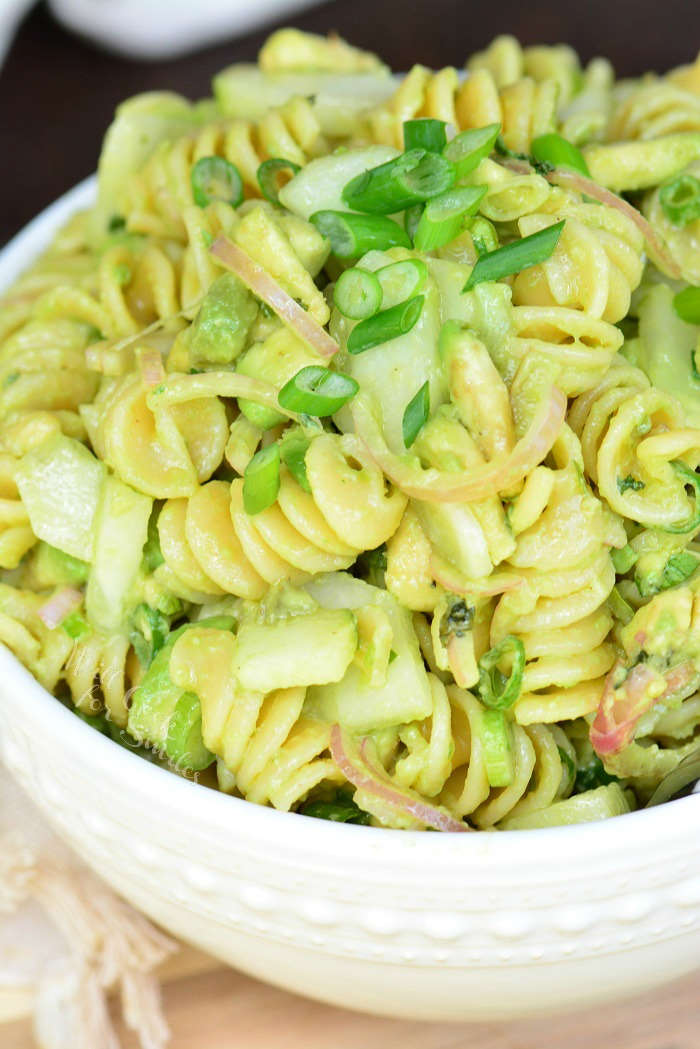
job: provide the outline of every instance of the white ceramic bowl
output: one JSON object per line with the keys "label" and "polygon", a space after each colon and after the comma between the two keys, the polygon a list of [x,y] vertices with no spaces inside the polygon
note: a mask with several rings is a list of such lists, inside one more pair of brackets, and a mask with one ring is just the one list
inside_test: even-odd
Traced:
{"label": "white ceramic bowl", "polygon": [[[64,839],[121,894],[170,931],[254,976],[324,1001],[388,1015],[426,1019],[489,1020],[551,1012],[640,992],[700,967],[700,796],[597,824],[537,831],[453,835],[387,831],[323,822],[264,809],[190,783],[144,761],[94,732],[59,704],[0,646],[0,755]],[[72,211],[90,202],[95,187],[88,181],[63,198],[30,225],[0,256],[0,288],[27,265]]]}

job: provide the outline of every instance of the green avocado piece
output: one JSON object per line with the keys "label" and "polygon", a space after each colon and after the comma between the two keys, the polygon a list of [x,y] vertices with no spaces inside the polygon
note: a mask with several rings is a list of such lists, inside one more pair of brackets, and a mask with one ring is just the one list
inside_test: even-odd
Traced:
{"label": "green avocado piece", "polygon": [[240,355],[244,348],[251,327],[257,315],[258,307],[254,297],[237,277],[229,273],[224,273],[215,280],[206,294],[194,323],[189,344],[191,361],[194,366],[200,363],[230,364]]}

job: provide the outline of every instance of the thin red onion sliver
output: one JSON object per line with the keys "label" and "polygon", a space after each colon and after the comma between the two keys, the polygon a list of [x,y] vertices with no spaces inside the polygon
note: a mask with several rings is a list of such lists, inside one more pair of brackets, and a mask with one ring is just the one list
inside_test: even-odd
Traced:
{"label": "thin red onion sliver", "polygon": [[568,170],[556,169],[545,176],[549,182],[567,188],[572,188],[602,203],[619,211],[631,220],[639,229],[643,235],[650,253],[656,257],[657,265],[675,280],[682,277],[681,269],[670,254],[663,241],[653,227],[638,210],[622,198],[583,175]]}
{"label": "thin red onion sliver", "polygon": [[519,588],[524,582],[523,578],[507,572],[493,572],[489,576],[479,580],[469,580],[460,572],[439,555],[433,553],[431,560],[431,571],[435,582],[451,593],[480,597],[492,597]]}
{"label": "thin red onion sliver", "polygon": [[442,472],[435,469],[424,470],[418,466],[407,463],[388,449],[379,425],[369,405],[360,394],[349,404],[356,430],[365,444],[372,458],[394,484],[411,497],[427,502],[448,503],[479,501],[511,488],[544,459],[558,436],[565,419],[567,404],[566,396],[557,387],[552,387],[548,396],[539,407],[528,430],[507,456],[473,469],[467,474]]}
{"label": "thin red onion sliver", "polygon": [[165,379],[165,372],[161,355],[158,350],[151,348],[146,348],[141,351],[138,356],[139,368],[144,385],[150,388],[155,387]]}
{"label": "thin red onion sliver", "polygon": [[71,587],[64,587],[56,593],[38,609],[37,615],[47,627],[52,630],[59,626],[68,615],[83,602],[83,594],[78,590]]}
{"label": "thin red onion sliver", "polygon": [[674,667],[662,676],[666,683],[666,689],[656,697],[645,696],[646,689],[660,676],[646,664],[639,664],[631,669],[622,686],[625,695],[619,699],[615,694],[614,677],[622,665],[618,662],[608,674],[596,716],[590,730],[590,739],[594,749],[600,756],[609,756],[618,753],[632,741],[639,719],[657,703],[669,697],[690,682],[695,673],[693,662],[687,662]]}
{"label": "thin red onion sliver", "polygon": [[435,806],[430,805],[384,782],[368,761],[366,754],[367,738],[363,739],[357,758],[351,758],[346,747],[342,729],[337,723],[331,728],[330,749],[333,759],[340,770],[353,786],[379,798],[406,815],[436,830],[454,832],[466,832],[472,829]]}
{"label": "thin red onion sliver", "polygon": [[[576,172],[560,168],[556,168],[544,176],[551,184],[573,189],[625,214],[640,230],[643,235],[650,253],[654,255],[660,268],[674,279],[680,279],[682,275],[680,268],[669,252],[661,237],[639,211],[621,197],[587,177]],[[518,174],[533,174],[533,169],[528,162],[506,157],[498,159],[498,163]]]}
{"label": "thin red onion sliver", "polygon": [[338,351],[339,346],[328,334],[274,279],[269,273],[237,245],[223,235],[218,235],[210,249],[211,253],[224,267],[237,275],[255,295],[269,306],[288,325],[323,357],[330,358]]}

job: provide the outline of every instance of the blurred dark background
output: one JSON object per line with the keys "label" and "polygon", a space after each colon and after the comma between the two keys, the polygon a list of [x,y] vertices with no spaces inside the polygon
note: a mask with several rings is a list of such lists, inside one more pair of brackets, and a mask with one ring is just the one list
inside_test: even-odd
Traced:
{"label": "blurred dark background", "polygon": [[[95,169],[101,138],[118,100],[143,90],[168,87],[194,98],[207,95],[212,74],[233,61],[252,60],[272,26],[186,57],[159,63],[134,62],[103,54],[57,26],[42,3],[24,21],[0,74],[0,244],[57,196]],[[498,33],[511,32],[525,44],[568,42],[578,50],[583,60],[602,53],[611,59],[619,75],[637,75],[652,69],[660,70],[692,60],[700,47],[700,0],[541,0],[535,5],[516,0],[470,2],[451,0],[332,0],[289,19],[299,28],[319,32],[335,30],[359,46],[378,51],[394,69],[405,69],[417,61],[436,67],[446,64],[462,65],[467,54],[486,45]]]}

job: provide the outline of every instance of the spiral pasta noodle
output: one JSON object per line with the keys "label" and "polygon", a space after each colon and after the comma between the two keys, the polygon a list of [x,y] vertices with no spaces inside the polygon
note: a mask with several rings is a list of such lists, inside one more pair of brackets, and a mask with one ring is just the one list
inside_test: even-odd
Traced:
{"label": "spiral pasta noodle", "polygon": [[398,829],[515,830],[617,816],[644,802],[700,740],[700,328],[697,323],[699,64],[621,84],[604,58],[585,67],[567,45],[526,47],[504,35],[467,60],[465,72],[416,66],[398,81],[379,59],[340,41],[282,29],[264,45],[257,68],[233,66],[216,77],[213,100],[194,105],[171,93],[142,95],[120,107],[100,159],[98,204],[73,220],[0,302],[0,641],[86,723],[150,759],[247,801],[313,817]]}

